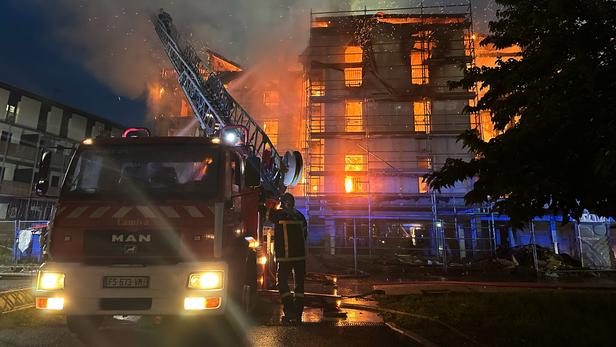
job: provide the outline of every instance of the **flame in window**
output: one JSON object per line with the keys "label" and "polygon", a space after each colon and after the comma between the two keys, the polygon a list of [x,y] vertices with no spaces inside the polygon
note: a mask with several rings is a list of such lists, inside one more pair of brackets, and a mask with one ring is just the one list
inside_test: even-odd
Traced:
{"label": "flame in window", "polygon": [[434,45],[430,32],[421,32],[417,35],[413,36],[413,45],[410,54],[411,74],[412,84],[429,84],[429,68],[427,62],[431,55]]}
{"label": "flame in window", "polygon": [[429,191],[429,184],[422,178],[424,177],[418,177],[418,189],[419,193],[428,193]]}
{"label": "flame in window", "polygon": [[352,192],[354,191],[353,178],[352,176],[346,176],[345,179],[345,192],[348,193]]}
{"label": "flame in window", "polygon": [[[350,87],[358,87],[362,85],[362,76],[363,72],[361,67],[354,66],[352,67],[344,68],[345,86]],[[346,46],[344,54],[344,62],[348,64],[361,64],[363,61],[363,49],[358,46]]]}

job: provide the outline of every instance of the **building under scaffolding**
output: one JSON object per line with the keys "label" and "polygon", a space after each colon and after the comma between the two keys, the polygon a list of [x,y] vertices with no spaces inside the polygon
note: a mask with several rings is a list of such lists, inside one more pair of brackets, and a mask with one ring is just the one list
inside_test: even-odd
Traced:
{"label": "building under scaffolding", "polygon": [[473,62],[474,49],[470,7],[465,5],[445,8],[407,8],[390,10],[312,13],[309,45],[303,56],[307,81],[306,204],[312,230],[324,235],[333,249],[341,250],[350,246],[349,239],[358,240],[367,252],[382,253],[398,247],[395,240],[410,241],[417,251],[429,253],[444,246],[439,243],[439,231],[464,232],[464,226],[470,231],[470,217],[455,212],[463,208],[463,196],[468,188],[465,183],[440,193],[431,192],[422,177],[436,167],[440,167],[447,158],[469,158],[469,154],[456,139],[462,131],[480,126],[475,117],[463,114],[462,110],[475,96],[473,91],[449,88],[448,81],[462,79],[464,66]]}

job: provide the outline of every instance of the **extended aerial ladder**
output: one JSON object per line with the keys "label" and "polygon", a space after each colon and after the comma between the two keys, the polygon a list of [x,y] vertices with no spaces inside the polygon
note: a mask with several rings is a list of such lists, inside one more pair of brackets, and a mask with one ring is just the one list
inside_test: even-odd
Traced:
{"label": "extended aerial ladder", "polygon": [[229,125],[246,127],[247,133],[247,145],[255,156],[261,158],[261,177],[264,188],[271,193],[274,197],[283,193],[287,187],[297,184],[301,176],[302,166],[301,154],[296,151],[289,151],[282,157],[277,151],[267,135],[241,105],[228,93],[209,60],[203,61],[199,56],[189,41],[182,36],[173,23],[170,15],[162,10],[157,16],[152,16],[151,20],[165,51],[178,75],[179,85],[183,90],[205,136],[216,136],[222,128]]}

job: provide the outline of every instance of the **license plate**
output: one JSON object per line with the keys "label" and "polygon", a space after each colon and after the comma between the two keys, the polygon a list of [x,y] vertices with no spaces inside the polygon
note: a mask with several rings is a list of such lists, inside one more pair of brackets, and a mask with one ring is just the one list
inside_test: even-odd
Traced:
{"label": "license plate", "polygon": [[147,288],[149,287],[149,276],[103,276],[103,288]]}

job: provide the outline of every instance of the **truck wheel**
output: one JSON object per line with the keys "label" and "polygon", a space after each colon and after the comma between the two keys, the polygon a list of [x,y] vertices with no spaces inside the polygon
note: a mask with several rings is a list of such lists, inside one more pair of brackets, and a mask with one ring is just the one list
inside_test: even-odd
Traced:
{"label": "truck wheel", "polygon": [[90,341],[93,339],[96,339],[97,332],[99,327],[101,326],[105,316],[88,316],[68,315],[66,318],[68,327],[71,332],[75,334],[78,338],[85,342]]}
{"label": "truck wheel", "polygon": [[256,296],[257,282],[257,275],[256,252],[249,252],[246,258],[245,271],[245,276],[242,294],[241,302],[243,310],[247,312],[251,311],[255,303]]}

